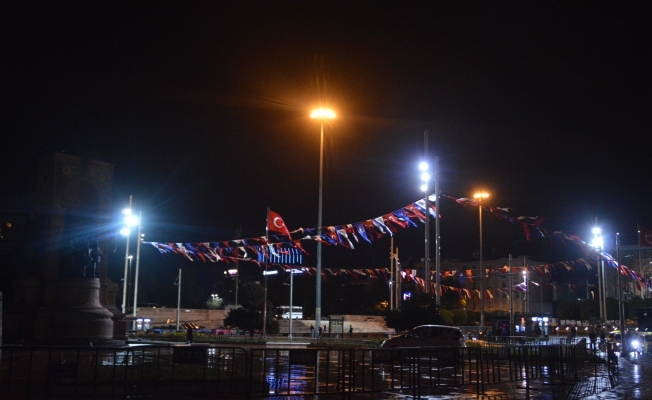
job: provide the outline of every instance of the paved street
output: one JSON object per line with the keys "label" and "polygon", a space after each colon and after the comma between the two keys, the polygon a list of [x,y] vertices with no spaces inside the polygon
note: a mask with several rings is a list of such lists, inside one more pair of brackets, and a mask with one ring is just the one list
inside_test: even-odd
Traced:
{"label": "paved street", "polygon": [[[532,382],[529,390],[526,390],[524,383],[520,382],[511,386],[494,387],[485,391],[485,395],[479,397],[475,394],[461,392],[453,393],[433,393],[423,396],[424,399],[489,399],[493,400],[522,399],[586,399],[590,400],[599,399],[652,399],[652,355],[639,356],[634,354],[629,358],[619,358],[618,374],[607,375],[606,367],[599,369],[596,376],[588,380],[574,383],[552,385],[548,382]],[[388,396],[392,399],[408,399],[412,396]]]}
{"label": "paved street", "polygon": [[[478,396],[475,392],[475,388],[468,387],[462,388],[458,391],[421,390],[420,399],[444,399],[457,400],[476,399],[499,400],[525,399],[542,400],[581,399],[593,400],[616,399],[652,399],[652,355],[639,356],[634,354],[629,358],[619,358],[618,373],[609,375],[604,365],[598,370],[596,375],[589,379],[576,382],[568,382],[564,384],[556,381],[554,385],[549,382],[532,381],[528,390],[523,382],[518,382],[512,385],[494,386],[486,389],[484,395]],[[392,393],[375,393],[363,395],[353,395],[352,399],[367,399],[410,400],[414,398],[411,393],[400,394]],[[337,397],[319,396],[319,400]]]}

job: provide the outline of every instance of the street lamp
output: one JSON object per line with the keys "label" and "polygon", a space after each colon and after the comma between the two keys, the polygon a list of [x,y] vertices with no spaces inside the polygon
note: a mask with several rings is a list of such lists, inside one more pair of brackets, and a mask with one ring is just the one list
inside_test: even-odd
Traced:
{"label": "street lamp", "polygon": [[[323,193],[323,167],[324,145],[324,122],[335,118],[336,115],[331,109],[320,108],[319,109],[313,110],[310,116],[313,119],[318,119],[320,122],[320,156],[319,179],[318,219],[317,235],[321,234],[322,227]],[[317,241],[317,258],[316,281],[315,321],[316,326],[320,328],[321,316],[321,281],[322,259],[322,245],[321,241]],[[313,335],[315,335],[318,329],[314,329]]]}
{"label": "street lamp", "polygon": [[128,277],[130,265],[130,261],[132,257],[129,254],[129,245],[130,237],[129,239],[131,228],[132,228],[139,224],[139,220],[132,212],[132,195],[129,198],[129,207],[122,210],[122,214],[124,215],[124,227],[120,231],[121,234],[126,237],[125,268],[124,272],[123,287],[123,292],[122,313],[126,314],[127,295],[128,281]]}
{"label": "street lamp", "polygon": [[142,226],[142,212],[140,210],[138,220],[138,233],[137,240],[136,263],[135,267],[134,288],[133,314],[134,319],[133,324],[133,330],[136,331],[137,302],[138,295],[139,273],[140,245],[143,240],[145,235],[141,232]]}
{"label": "street lamp", "polygon": [[483,327],[484,325],[484,277],[485,273],[483,267],[483,243],[482,220],[482,201],[488,198],[489,194],[485,192],[478,192],[473,195],[476,200],[478,204],[479,214],[479,256],[480,278],[480,292],[481,290],[480,303],[481,312],[480,317],[480,326]]}
{"label": "street lamp", "polygon": [[522,272],[524,281],[523,280],[525,292],[523,300],[524,305],[523,309],[523,313],[527,315],[528,309],[528,301],[527,301],[529,294],[529,292],[527,284],[527,270],[523,270]]}
{"label": "street lamp", "polygon": [[[596,256],[596,261],[598,265],[598,296],[600,308],[600,319],[603,323],[606,319],[606,303],[602,300],[606,298],[606,294],[604,290],[604,264],[600,257],[599,250]],[[604,244],[602,236],[602,231],[600,227],[596,226],[592,229],[593,237],[592,246],[598,250],[603,249]],[[597,217],[596,219],[596,225],[597,225]]]}
{"label": "street lamp", "polygon": [[[425,291],[426,295],[430,293],[430,267],[429,262],[430,256],[429,247],[429,208],[428,187],[428,183],[431,178],[429,171],[429,166],[427,162],[424,161],[419,164],[419,168],[421,172],[421,180],[422,182],[421,189],[424,193],[425,217],[425,255],[424,259],[426,284]],[[425,138],[426,144],[426,154],[427,152],[427,130],[426,132]]]}

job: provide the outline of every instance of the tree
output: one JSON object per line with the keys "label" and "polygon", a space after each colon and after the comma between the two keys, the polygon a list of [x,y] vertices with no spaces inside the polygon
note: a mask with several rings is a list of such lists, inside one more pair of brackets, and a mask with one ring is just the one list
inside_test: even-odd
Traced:
{"label": "tree", "polygon": [[448,325],[452,325],[454,322],[454,312],[449,310],[443,309],[441,311],[441,316],[444,324]]}
{"label": "tree", "polygon": [[580,302],[580,319],[585,320],[590,320],[593,318],[599,318],[599,304],[597,300],[591,299],[587,299]]}
{"label": "tree", "polygon": [[264,303],[264,288],[261,284],[253,282],[249,282],[240,285],[239,290],[239,297],[238,301],[243,308],[251,310],[260,310],[262,311]]}
{"label": "tree", "polygon": [[607,297],[606,300],[606,319],[609,320],[618,320],[619,318],[619,304],[618,300],[612,297]]}
{"label": "tree", "polygon": [[[465,325],[467,321],[467,314],[466,310],[462,309],[453,309],[452,312],[452,324],[457,325]],[[446,310],[442,310],[442,314],[443,316],[443,312]]]}
{"label": "tree", "polygon": [[558,318],[561,320],[577,320],[581,319],[580,307],[580,303],[576,300],[564,300],[559,300],[557,311]]}
{"label": "tree", "polygon": [[631,301],[625,304],[625,310],[626,318],[631,319],[637,319],[637,310],[640,308],[646,307],[645,302],[640,296],[634,296]]}

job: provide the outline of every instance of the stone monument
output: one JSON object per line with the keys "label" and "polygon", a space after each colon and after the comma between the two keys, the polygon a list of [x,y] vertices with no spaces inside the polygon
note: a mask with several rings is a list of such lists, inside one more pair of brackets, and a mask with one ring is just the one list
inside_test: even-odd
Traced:
{"label": "stone monument", "polygon": [[30,238],[29,264],[33,266],[14,281],[12,309],[5,312],[4,337],[5,343],[26,343],[31,344],[64,343],[79,344],[114,340],[114,324],[125,317],[115,308],[115,295],[119,287],[107,279],[107,252],[109,240],[114,237],[115,228],[111,226],[111,196],[114,165],[60,153],[56,153],[40,161],[36,198],[37,210],[34,217],[33,234]]}

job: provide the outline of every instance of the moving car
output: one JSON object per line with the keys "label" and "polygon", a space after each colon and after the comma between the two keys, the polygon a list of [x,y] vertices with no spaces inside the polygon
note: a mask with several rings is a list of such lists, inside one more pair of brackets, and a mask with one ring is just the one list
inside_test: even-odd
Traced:
{"label": "moving car", "polygon": [[385,348],[404,347],[466,347],[465,337],[459,328],[440,325],[423,325],[413,328],[405,333],[386,340],[382,343],[381,347]]}

